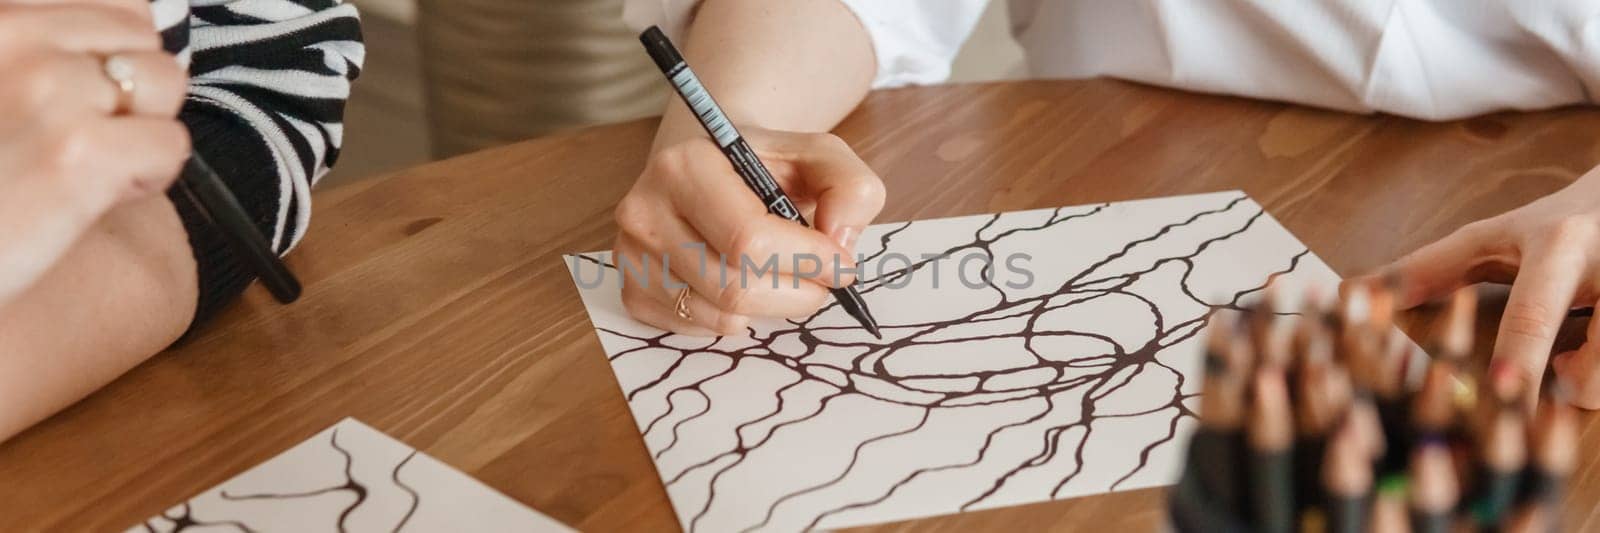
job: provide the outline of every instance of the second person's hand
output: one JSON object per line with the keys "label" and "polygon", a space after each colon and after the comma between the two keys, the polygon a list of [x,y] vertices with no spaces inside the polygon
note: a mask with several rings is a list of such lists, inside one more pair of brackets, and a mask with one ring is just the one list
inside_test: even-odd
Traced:
{"label": "second person's hand", "polygon": [[765,205],[752,193],[711,140],[697,136],[665,146],[655,153],[630,192],[619,202],[615,214],[619,232],[614,249],[614,261],[623,277],[622,300],[627,311],[640,321],[681,334],[708,336],[742,332],[752,317],[798,318],[811,314],[828,300],[828,288],[848,286],[856,279],[853,251],[857,237],[882,209],[885,197],[884,184],[844,141],[830,134],[775,132],[743,127],[747,139],[785,191],[813,224],[812,229],[768,213]]}
{"label": "second person's hand", "polygon": [[[0,306],[34,283],[104,214],[124,202],[161,193],[176,175],[189,150],[188,132],[175,118],[183,99],[187,77],[175,59],[163,51],[145,0],[89,0],[75,2],[0,0],[0,99],[0,192],[0,283]],[[129,73],[132,92],[125,94],[107,72],[109,62]]]}
{"label": "second person's hand", "polygon": [[[1399,302],[1404,309],[1441,297],[1456,288],[1480,282],[1513,284],[1498,330],[1493,353],[1494,372],[1513,372],[1537,392],[1559,330],[1570,308],[1595,305],[1600,296],[1600,185],[1600,168],[1593,169],[1562,190],[1509,212],[1466,225],[1455,232],[1404,257],[1381,271],[1401,277],[1407,287]],[[1600,321],[1591,320],[1588,341],[1578,350],[1557,355],[1552,362],[1558,375],[1573,389],[1571,401],[1582,408],[1600,409]]]}

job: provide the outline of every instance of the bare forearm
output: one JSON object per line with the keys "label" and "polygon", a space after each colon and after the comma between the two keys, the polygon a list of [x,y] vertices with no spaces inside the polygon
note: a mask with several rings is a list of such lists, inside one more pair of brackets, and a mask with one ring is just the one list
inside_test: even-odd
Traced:
{"label": "bare forearm", "polygon": [[0,308],[0,442],[71,404],[168,346],[182,334],[193,314],[196,297],[195,266],[186,235],[169,200],[156,196],[122,206],[107,214],[39,282]]}
{"label": "bare forearm", "polygon": [[[701,80],[738,125],[789,131],[818,132],[831,130],[860,102],[870,88],[876,68],[870,37],[852,13],[837,0],[797,0],[777,2],[754,0],[706,0],[701,6],[685,43],[679,43]],[[656,141],[657,148],[704,132],[682,103],[675,99],[667,107]]]}

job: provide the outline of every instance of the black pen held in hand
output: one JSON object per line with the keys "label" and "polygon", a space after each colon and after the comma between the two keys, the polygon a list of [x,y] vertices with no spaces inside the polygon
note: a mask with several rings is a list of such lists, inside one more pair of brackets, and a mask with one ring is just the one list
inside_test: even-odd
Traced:
{"label": "black pen held in hand", "polygon": [[[809,226],[807,222],[767,169],[700,82],[671,41],[658,27],[652,26],[640,35],[640,40],[651,57],[750,189],[762,200],[770,213]],[[853,317],[875,337],[882,338],[877,324],[858,291],[853,286],[831,289],[831,293],[844,311]]]}
{"label": "black pen held in hand", "polygon": [[212,168],[195,153],[185,163],[179,178],[173,186],[181,192],[194,208],[223,233],[239,260],[251,265],[274,297],[280,302],[286,304],[297,300],[302,290],[301,284],[274,251],[238,200]]}

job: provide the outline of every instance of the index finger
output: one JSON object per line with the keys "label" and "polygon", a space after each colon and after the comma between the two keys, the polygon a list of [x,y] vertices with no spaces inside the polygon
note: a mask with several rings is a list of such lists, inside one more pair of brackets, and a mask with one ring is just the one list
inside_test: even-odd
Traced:
{"label": "index finger", "polygon": [[1443,238],[1423,246],[1380,269],[1378,273],[1358,280],[1364,283],[1380,283],[1383,277],[1396,276],[1403,284],[1395,307],[1405,310],[1458,289],[1483,280],[1482,266],[1494,262],[1496,255],[1489,244],[1497,239],[1499,230],[1487,223],[1473,223],[1461,228]]}
{"label": "index finger", "polygon": [[771,262],[776,273],[789,274],[829,287],[846,286],[854,281],[853,262],[847,252],[816,230],[769,213],[766,206],[751,192],[716,149],[705,143],[690,146],[684,157],[688,175],[680,185],[672,188],[672,201],[680,215],[701,235],[712,250],[725,255],[730,266],[742,267],[747,260],[760,269]]}
{"label": "index finger", "polygon": [[878,215],[884,204],[886,193],[882,180],[854,151],[846,142],[834,135],[823,133],[793,133],[768,131],[755,133],[755,147],[765,160],[793,167],[792,192],[816,199],[817,207],[813,226],[827,235],[848,252],[852,250],[855,238]]}
{"label": "index finger", "polygon": [[1582,257],[1578,251],[1555,246],[1546,246],[1529,253],[1516,278],[1498,328],[1492,359],[1492,366],[1508,365],[1522,374],[1525,383],[1530,385],[1528,398],[1537,398],[1537,388],[1543,375],[1557,332],[1572,302],[1583,271]]}

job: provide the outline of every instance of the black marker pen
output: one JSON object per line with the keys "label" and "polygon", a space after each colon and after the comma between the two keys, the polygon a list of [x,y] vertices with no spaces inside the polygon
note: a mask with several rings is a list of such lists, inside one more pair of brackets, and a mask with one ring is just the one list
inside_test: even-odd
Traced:
{"label": "black marker pen", "polygon": [[275,299],[285,305],[299,298],[302,288],[298,280],[277,255],[260,231],[252,222],[248,213],[213,169],[197,154],[191,154],[173,188],[179,190],[194,209],[215,226],[229,243],[240,261],[251,265]]}
{"label": "black marker pen", "polygon": [[[809,226],[807,222],[764,165],[702,85],[674,45],[658,27],[653,26],[640,34],[640,40],[651,57],[730,162],[737,173],[766,206],[770,213]],[[879,328],[858,291],[853,287],[830,289],[843,310],[859,321],[870,333],[881,339]]]}

